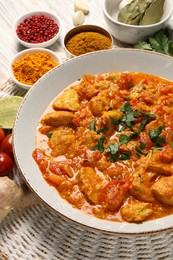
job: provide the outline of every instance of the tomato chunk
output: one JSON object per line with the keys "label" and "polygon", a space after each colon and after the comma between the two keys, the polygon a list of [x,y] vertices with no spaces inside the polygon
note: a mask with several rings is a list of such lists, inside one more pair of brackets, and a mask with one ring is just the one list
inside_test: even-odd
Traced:
{"label": "tomato chunk", "polygon": [[100,204],[104,204],[108,211],[114,212],[118,211],[122,204],[126,196],[126,194],[129,188],[130,184],[128,181],[124,180],[114,180],[112,181],[111,181],[102,188],[99,194],[98,201]]}

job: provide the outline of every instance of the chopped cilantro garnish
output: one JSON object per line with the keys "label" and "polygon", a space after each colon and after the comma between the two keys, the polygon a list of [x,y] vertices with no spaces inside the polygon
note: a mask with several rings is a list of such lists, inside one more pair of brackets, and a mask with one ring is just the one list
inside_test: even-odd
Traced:
{"label": "chopped cilantro garnish", "polygon": [[128,160],[130,157],[130,151],[126,152],[121,153],[120,157],[118,158],[121,160]]}
{"label": "chopped cilantro garnish", "polygon": [[109,145],[107,149],[105,149],[105,152],[110,152],[112,154],[116,154],[118,152],[120,144],[118,141],[117,143],[111,144]]}
{"label": "chopped cilantro garnish", "polygon": [[137,150],[137,154],[139,157],[140,154],[146,156],[147,154],[147,153],[142,151],[138,146],[135,146],[136,152]]}
{"label": "chopped cilantro garnish", "polygon": [[120,121],[115,119],[116,118],[111,117],[110,120],[111,118],[111,122],[114,126],[118,126],[120,123]]}
{"label": "chopped cilantro garnish", "polygon": [[139,146],[142,150],[146,148],[146,144],[143,142],[141,142]]}
{"label": "chopped cilantro garnish", "polygon": [[98,134],[109,130],[109,128],[107,127],[102,128],[95,131],[98,133]]}
{"label": "chopped cilantro garnish", "polygon": [[163,127],[161,126],[159,126],[157,130],[155,130],[151,129],[149,132],[149,136],[152,142],[156,144],[156,146],[159,146],[157,147],[162,146],[160,145],[166,142],[166,141],[164,137],[160,137],[160,135],[162,131]]}
{"label": "chopped cilantro garnish", "polygon": [[154,114],[153,114],[146,112],[142,111],[141,110],[142,114],[146,115],[150,118],[152,119],[156,119],[156,115]]}
{"label": "chopped cilantro garnish", "polygon": [[140,179],[140,183],[143,183],[144,181],[144,180],[139,173],[138,175]]}
{"label": "chopped cilantro garnish", "polygon": [[93,120],[90,124],[90,130],[92,131],[96,131],[95,124],[95,122]]}
{"label": "chopped cilantro garnish", "polygon": [[144,117],[143,117],[140,125],[138,130],[137,131],[132,133],[131,136],[132,137],[138,136],[145,126],[147,122],[148,118],[147,114],[146,116],[145,114]]}
{"label": "chopped cilantro garnish", "polygon": [[52,134],[52,132],[51,134],[50,132],[45,135],[49,138],[51,138]]}
{"label": "chopped cilantro garnish", "polygon": [[131,139],[131,137],[124,134],[121,134],[119,140],[120,144],[127,144]]}
{"label": "chopped cilantro garnish", "polygon": [[123,108],[120,108],[120,111],[123,112],[124,112],[124,116],[121,121],[125,122],[128,128],[129,126],[130,130],[132,128],[132,124],[130,124],[134,121],[135,121],[136,118],[135,117],[134,112],[130,104],[130,102],[126,102]]}
{"label": "chopped cilantro garnish", "polygon": [[98,134],[109,130],[109,129],[110,128],[106,127],[96,130],[95,123],[93,120],[90,124],[90,130],[93,131],[97,132]]}
{"label": "chopped cilantro garnish", "polygon": [[99,150],[101,153],[104,152],[104,145],[103,145],[106,138],[103,134],[98,140],[98,142],[96,146],[92,149],[94,151]]}
{"label": "chopped cilantro garnish", "polygon": [[171,143],[170,146],[173,150],[173,143]]}

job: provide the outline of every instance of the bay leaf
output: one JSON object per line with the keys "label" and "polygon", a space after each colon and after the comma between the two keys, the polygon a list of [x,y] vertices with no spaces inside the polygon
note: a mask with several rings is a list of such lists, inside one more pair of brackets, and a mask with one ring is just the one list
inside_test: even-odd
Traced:
{"label": "bay leaf", "polygon": [[165,0],[155,0],[153,1],[152,1],[150,5],[146,8],[144,15],[141,20],[139,24],[140,25],[148,25],[156,23],[160,21],[163,14],[164,8],[164,4]]}
{"label": "bay leaf", "polygon": [[134,0],[132,1],[128,4],[123,7],[120,11],[118,15],[118,21],[123,23],[130,24],[134,24],[134,25],[139,23],[140,19],[140,12],[138,6],[138,0]]}
{"label": "bay leaf", "polygon": [[163,14],[164,4],[165,0],[132,0],[129,4],[125,5],[120,11],[118,15],[118,21],[124,23],[132,25],[146,25],[155,23],[159,22]]}

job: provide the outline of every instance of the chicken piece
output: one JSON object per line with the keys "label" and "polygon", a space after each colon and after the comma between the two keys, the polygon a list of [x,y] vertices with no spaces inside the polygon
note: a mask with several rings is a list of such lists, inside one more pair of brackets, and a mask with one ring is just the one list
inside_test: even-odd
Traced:
{"label": "chicken piece", "polygon": [[74,113],[73,112],[65,111],[57,111],[55,112],[49,113],[44,116],[41,120],[40,123],[43,125],[55,127],[68,125],[71,124],[74,117]]}
{"label": "chicken piece", "polygon": [[78,93],[73,89],[67,89],[69,90],[65,90],[54,102],[52,106],[54,110],[63,110],[78,111],[78,110],[80,106]]}
{"label": "chicken piece", "polygon": [[152,185],[151,190],[155,198],[159,201],[167,205],[173,206],[173,176],[169,176],[171,177],[162,177]]}
{"label": "chicken piece", "polygon": [[46,135],[55,129],[53,128],[55,127],[45,125],[41,125],[43,126],[39,127],[39,132],[44,135]]}
{"label": "chicken piece", "polygon": [[99,91],[96,86],[95,83],[95,76],[91,75],[84,75],[82,79],[82,80],[78,86],[76,86],[75,90],[76,90],[81,100],[88,99],[86,100],[90,100],[93,97],[97,95]]}
{"label": "chicken piece", "polygon": [[141,202],[134,202],[136,203],[131,203],[123,207],[122,207],[120,211],[123,219],[128,222],[132,222],[139,223],[144,221],[148,219],[153,213],[153,211],[150,204],[149,203]]}
{"label": "chicken piece", "polygon": [[98,202],[98,195],[100,190],[105,184],[105,179],[98,174],[93,168],[87,167],[82,167],[79,172],[78,176],[79,186],[80,191],[83,193],[90,202],[96,205]]}
{"label": "chicken piece", "polygon": [[137,177],[136,175],[132,182],[130,188],[130,194],[132,195],[136,198],[145,202],[151,202],[155,201],[155,200],[149,186],[147,184],[145,180],[141,175],[138,175]]}
{"label": "chicken piece", "polygon": [[111,111],[107,111],[103,112],[102,116],[101,116],[100,120],[104,125],[109,126],[112,124],[111,119],[113,119],[117,121],[123,116],[123,113],[121,111],[117,110],[109,110]]}
{"label": "chicken piece", "polygon": [[169,175],[173,175],[173,164],[171,163],[167,163],[161,160],[160,158],[159,151],[155,150],[154,150],[148,162],[147,169],[147,171],[150,171],[155,172],[159,174],[169,176]]}
{"label": "chicken piece", "polygon": [[78,142],[80,146],[83,145],[87,146],[90,150],[91,149],[96,146],[97,142],[100,137],[100,135],[93,131],[89,131],[84,133],[79,137]]}
{"label": "chicken piece", "polygon": [[75,137],[73,133],[72,129],[68,128],[70,129],[59,128],[59,129],[53,131],[51,136],[48,141],[48,144],[51,149],[52,149],[51,154],[51,155],[55,157],[61,155],[65,155],[68,151],[70,146],[73,146],[75,141]]}
{"label": "chicken piece", "polygon": [[91,111],[94,116],[101,116],[102,112],[104,112],[105,108],[107,111],[108,106],[109,108],[110,100],[103,95],[99,95],[94,97],[90,100],[90,107]]}

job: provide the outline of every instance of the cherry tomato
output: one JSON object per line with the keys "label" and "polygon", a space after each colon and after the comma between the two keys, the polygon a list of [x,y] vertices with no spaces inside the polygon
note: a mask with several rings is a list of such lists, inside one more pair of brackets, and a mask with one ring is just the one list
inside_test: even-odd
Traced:
{"label": "cherry tomato", "polygon": [[1,144],[5,137],[5,132],[1,127],[0,129],[0,144]]}
{"label": "cherry tomato", "polygon": [[0,177],[7,176],[9,175],[13,168],[13,165],[14,163],[11,157],[7,154],[3,152],[0,152]]}
{"label": "cherry tomato", "polygon": [[13,155],[12,146],[12,134],[8,134],[4,139],[1,144],[1,151],[11,156]]}

